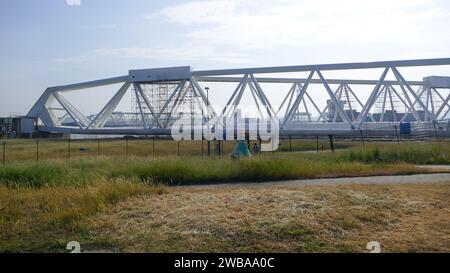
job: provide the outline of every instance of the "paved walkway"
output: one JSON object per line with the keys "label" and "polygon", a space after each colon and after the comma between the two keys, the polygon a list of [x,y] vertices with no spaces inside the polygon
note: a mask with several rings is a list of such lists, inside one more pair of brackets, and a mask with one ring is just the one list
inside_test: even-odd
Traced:
{"label": "paved walkway", "polygon": [[[185,187],[204,188],[212,188],[235,187],[262,187],[281,186],[296,187],[310,185],[326,185],[349,184],[403,184],[434,183],[439,183],[446,182],[450,183],[450,172],[448,173],[425,174],[409,175],[377,176],[365,177],[339,178],[313,179],[266,182],[254,183],[237,183],[221,184],[203,185],[187,186]],[[450,171],[450,166],[426,166],[426,168],[447,169]]]}

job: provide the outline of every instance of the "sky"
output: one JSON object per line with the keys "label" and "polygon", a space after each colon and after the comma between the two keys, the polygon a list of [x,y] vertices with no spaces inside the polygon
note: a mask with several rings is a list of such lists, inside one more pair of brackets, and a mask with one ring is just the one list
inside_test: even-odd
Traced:
{"label": "sky", "polygon": [[[450,57],[450,0],[379,0],[375,1],[355,0],[318,0],[314,1],[296,0],[214,0],[210,1],[104,0],[0,0],[0,116],[26,114],[36,100],[47,87],[110,77],[126,75],[130,69],[190,65],[196,70],[264,66],[294,65],[327,63]],[[97,98],[87,95],[78,102],[86,112],[101,105],[109,95],[101,94]],[[412,74],[415,80],[431,74],[450,75],[449,67],[443,70],[429,69]],[[279,95],[268,93],[269,99]]]}

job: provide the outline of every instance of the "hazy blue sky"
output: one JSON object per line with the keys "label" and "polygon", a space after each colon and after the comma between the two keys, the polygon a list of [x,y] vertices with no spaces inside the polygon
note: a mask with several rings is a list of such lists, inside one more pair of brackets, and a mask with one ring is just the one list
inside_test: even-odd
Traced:
{"label": "hazy blue sky", "polygon": [[279,0],[182,1],[116,0],[81,0],[81,5],[69,5],[73,0],[0,0],[0,115],[25,114],[46,87],[127,74],[128,69],[184,65],[190,65],[197,69],[242,67],[402,59],[450,57],[450,0],[383,0],[371,1],[355,0],[325,1]]}

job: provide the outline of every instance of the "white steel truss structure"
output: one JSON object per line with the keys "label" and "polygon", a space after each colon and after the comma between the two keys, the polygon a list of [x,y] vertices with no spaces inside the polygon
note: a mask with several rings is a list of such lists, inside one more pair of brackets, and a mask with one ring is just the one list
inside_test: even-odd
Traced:
{"label": "white steel truss structure", "polygon": [[[88,134],[123,134],[162,135],[170,133],[170,126],[180,117],[176,114],[180,111],[200,116],[205,123],[212,118],[228,118],[240,105],[244,92],[249,91],[259,115],[279,119],[280,133],[299,134],[330,134],[334,132],[356,132],[373,124],[393,124],[404,122],[438,124],[442,130],[441,124],[447,122],[450,109],[450,94],[444,93],[450,90],[450,77],[428,77],[421,81],[407,81],[399,70],[405,67],[450,66],[450,58],[434,59],[312,65],[197,71],[192,71],[190,67],[182,67],[132,70],[125,76],[49,88],[44,92],[26,116],[36,118],[38,130],[46,132]],[[120,87],[101,111],[87,116],[83,114],[66,98],[65,93],[85,89],[120,84]],[[234,91],[224,107],[219,111],[212,106],[200,83],[237,83]],[[383,69],[377,80],[333,79],[325,78],[323,71],[375,69]],[[289,84],[290,88],[279,107],[274,107],[261,84]],[[127,92],[132,92],[135,99],[136,113],[121,114],[115,110]],[[323,95],[327,97],[327,105],[321,108],[310,92],[310,85],[320,85],[324,91]],[[294,72],[308,72],[308,78],[261,77],[265,74],[280,74]],[[368,86],[372,88],[368,99],[363,100],[358,93],[357,86]],[[164,96],[152,93],[151,88],[158,88],[159,84],[173,87],[164,90]],[[64,113],[63,117],[56,116],[56,110]],[[394,80],[387,80],[388,73],[394,76]],[[127,125],[126,118],[134,121]],[[68,118],[72,122],[64,123]],[[53,107],[56,102],[59,106]]]}

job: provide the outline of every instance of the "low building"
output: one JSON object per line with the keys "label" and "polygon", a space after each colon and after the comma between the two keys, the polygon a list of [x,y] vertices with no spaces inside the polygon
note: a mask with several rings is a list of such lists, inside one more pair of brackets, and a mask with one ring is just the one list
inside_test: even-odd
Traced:
{"label": "low building", "polygon": [[23,116],[15,116],[11,117],[0,117],[0,135],[3,137],[32,137],[36,130],[36,122],[34,118],[27,117]]}

